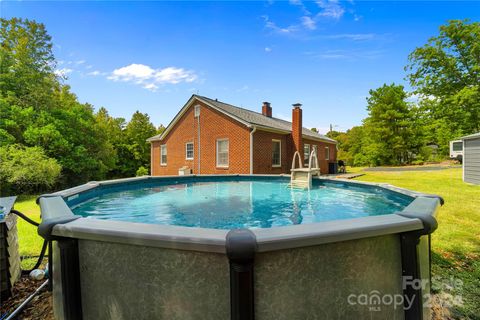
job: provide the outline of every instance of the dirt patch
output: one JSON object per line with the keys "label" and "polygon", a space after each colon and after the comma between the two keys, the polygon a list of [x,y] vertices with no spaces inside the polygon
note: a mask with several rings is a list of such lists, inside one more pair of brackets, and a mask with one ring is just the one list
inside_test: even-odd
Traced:
{"label": "dirt patch", "polygon": [[434,294],[431,299],[432,311],[432,320],[449,320],[454,319],[451,314],[450,308],[446,305],[445,300],[445,298],[441,295],[443,294]]}
{"label": "dirt patch", "polygon": [[[0,306],[0,319],[6,314],[10,315],[18,306],[42,284],[45,280],[36,281],[31,279],[24,275],[15,285],[12,291],[12,296]],[[36,319],[49,320],[54,320],[52,304],[52,298],[51,293],[45,289],[34,297],[30,303],[22,312],[17,319],[30,320]]]}

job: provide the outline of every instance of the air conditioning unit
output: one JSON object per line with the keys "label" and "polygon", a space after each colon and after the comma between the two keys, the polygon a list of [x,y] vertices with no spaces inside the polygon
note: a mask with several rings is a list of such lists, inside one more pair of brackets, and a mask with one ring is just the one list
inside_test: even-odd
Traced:
{"label": "air conditioning unit", "polygon": [[191,175],[192,173],[192,169],[188,167],[181,167],[178,172],[179,177],[180,176]]}

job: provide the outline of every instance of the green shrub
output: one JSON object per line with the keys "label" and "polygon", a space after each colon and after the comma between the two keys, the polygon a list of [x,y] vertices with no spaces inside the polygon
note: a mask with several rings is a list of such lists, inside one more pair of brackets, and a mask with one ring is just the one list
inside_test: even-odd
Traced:
{"label": "green shrub", "polygon": [[55,159],[48,158],[41,147],[26,147],[19,145],[10,145],[8,146],[0,147],[0,184],[2,185],[3,193],[7,190],[23,193],[30,192],[36,192],[50,188],[56,183],[60,175],[62,167]]}
{"label": "green shrub", "polygon": [[424,161],[422,159],[419,159],[412,161],[412,164],[415,165],[423,165],[424,163]]}
{"label": "green shrub", "polygon": [[149,170],[146,168],[142,166],[140,166],[136,172],[136,176],[142,176],[149,175]]}

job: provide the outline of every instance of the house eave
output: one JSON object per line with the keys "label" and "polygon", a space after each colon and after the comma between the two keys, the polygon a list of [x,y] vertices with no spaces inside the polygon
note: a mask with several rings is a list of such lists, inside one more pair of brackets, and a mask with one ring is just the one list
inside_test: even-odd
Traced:
{"label": "house eave", "polygon": [[149,142],[160,141],[164,139],[175,125],[179,121],[183,115],[191,106],[195,100],[197,100],[203,103],[209,107],[233,119],[249,128],[253,128],[253,125],[217,107],[195,95],[192,95],[191,97],[165,129],[165,131],[159,136],[155,136],[147,139],[146,141]]}

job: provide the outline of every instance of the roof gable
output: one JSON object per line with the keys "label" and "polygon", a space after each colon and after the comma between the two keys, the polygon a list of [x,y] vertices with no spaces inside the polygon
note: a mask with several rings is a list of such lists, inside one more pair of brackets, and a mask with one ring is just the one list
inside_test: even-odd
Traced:
{"label": "roof gable", "polygon": [[[268,117],[260,113],[239,107],[206,97],[197,95],[192,95],[192,96],[167,127],[165,131],[160,135],[149,138],[147,141],[163,140],[175,124],[193,103],[193,101],[197,100],[202,102],[216,110],[232,118],[249,127],[259,127],[259,129],[272,130],[277,130],[286,134],[291,132],[292,123],[290,122],[272,117]],[[306,138],[327,141],[325,142],[336,143],[336,141],[325,136],[312,131],[304,127],[302,129],[302,135]]]}

